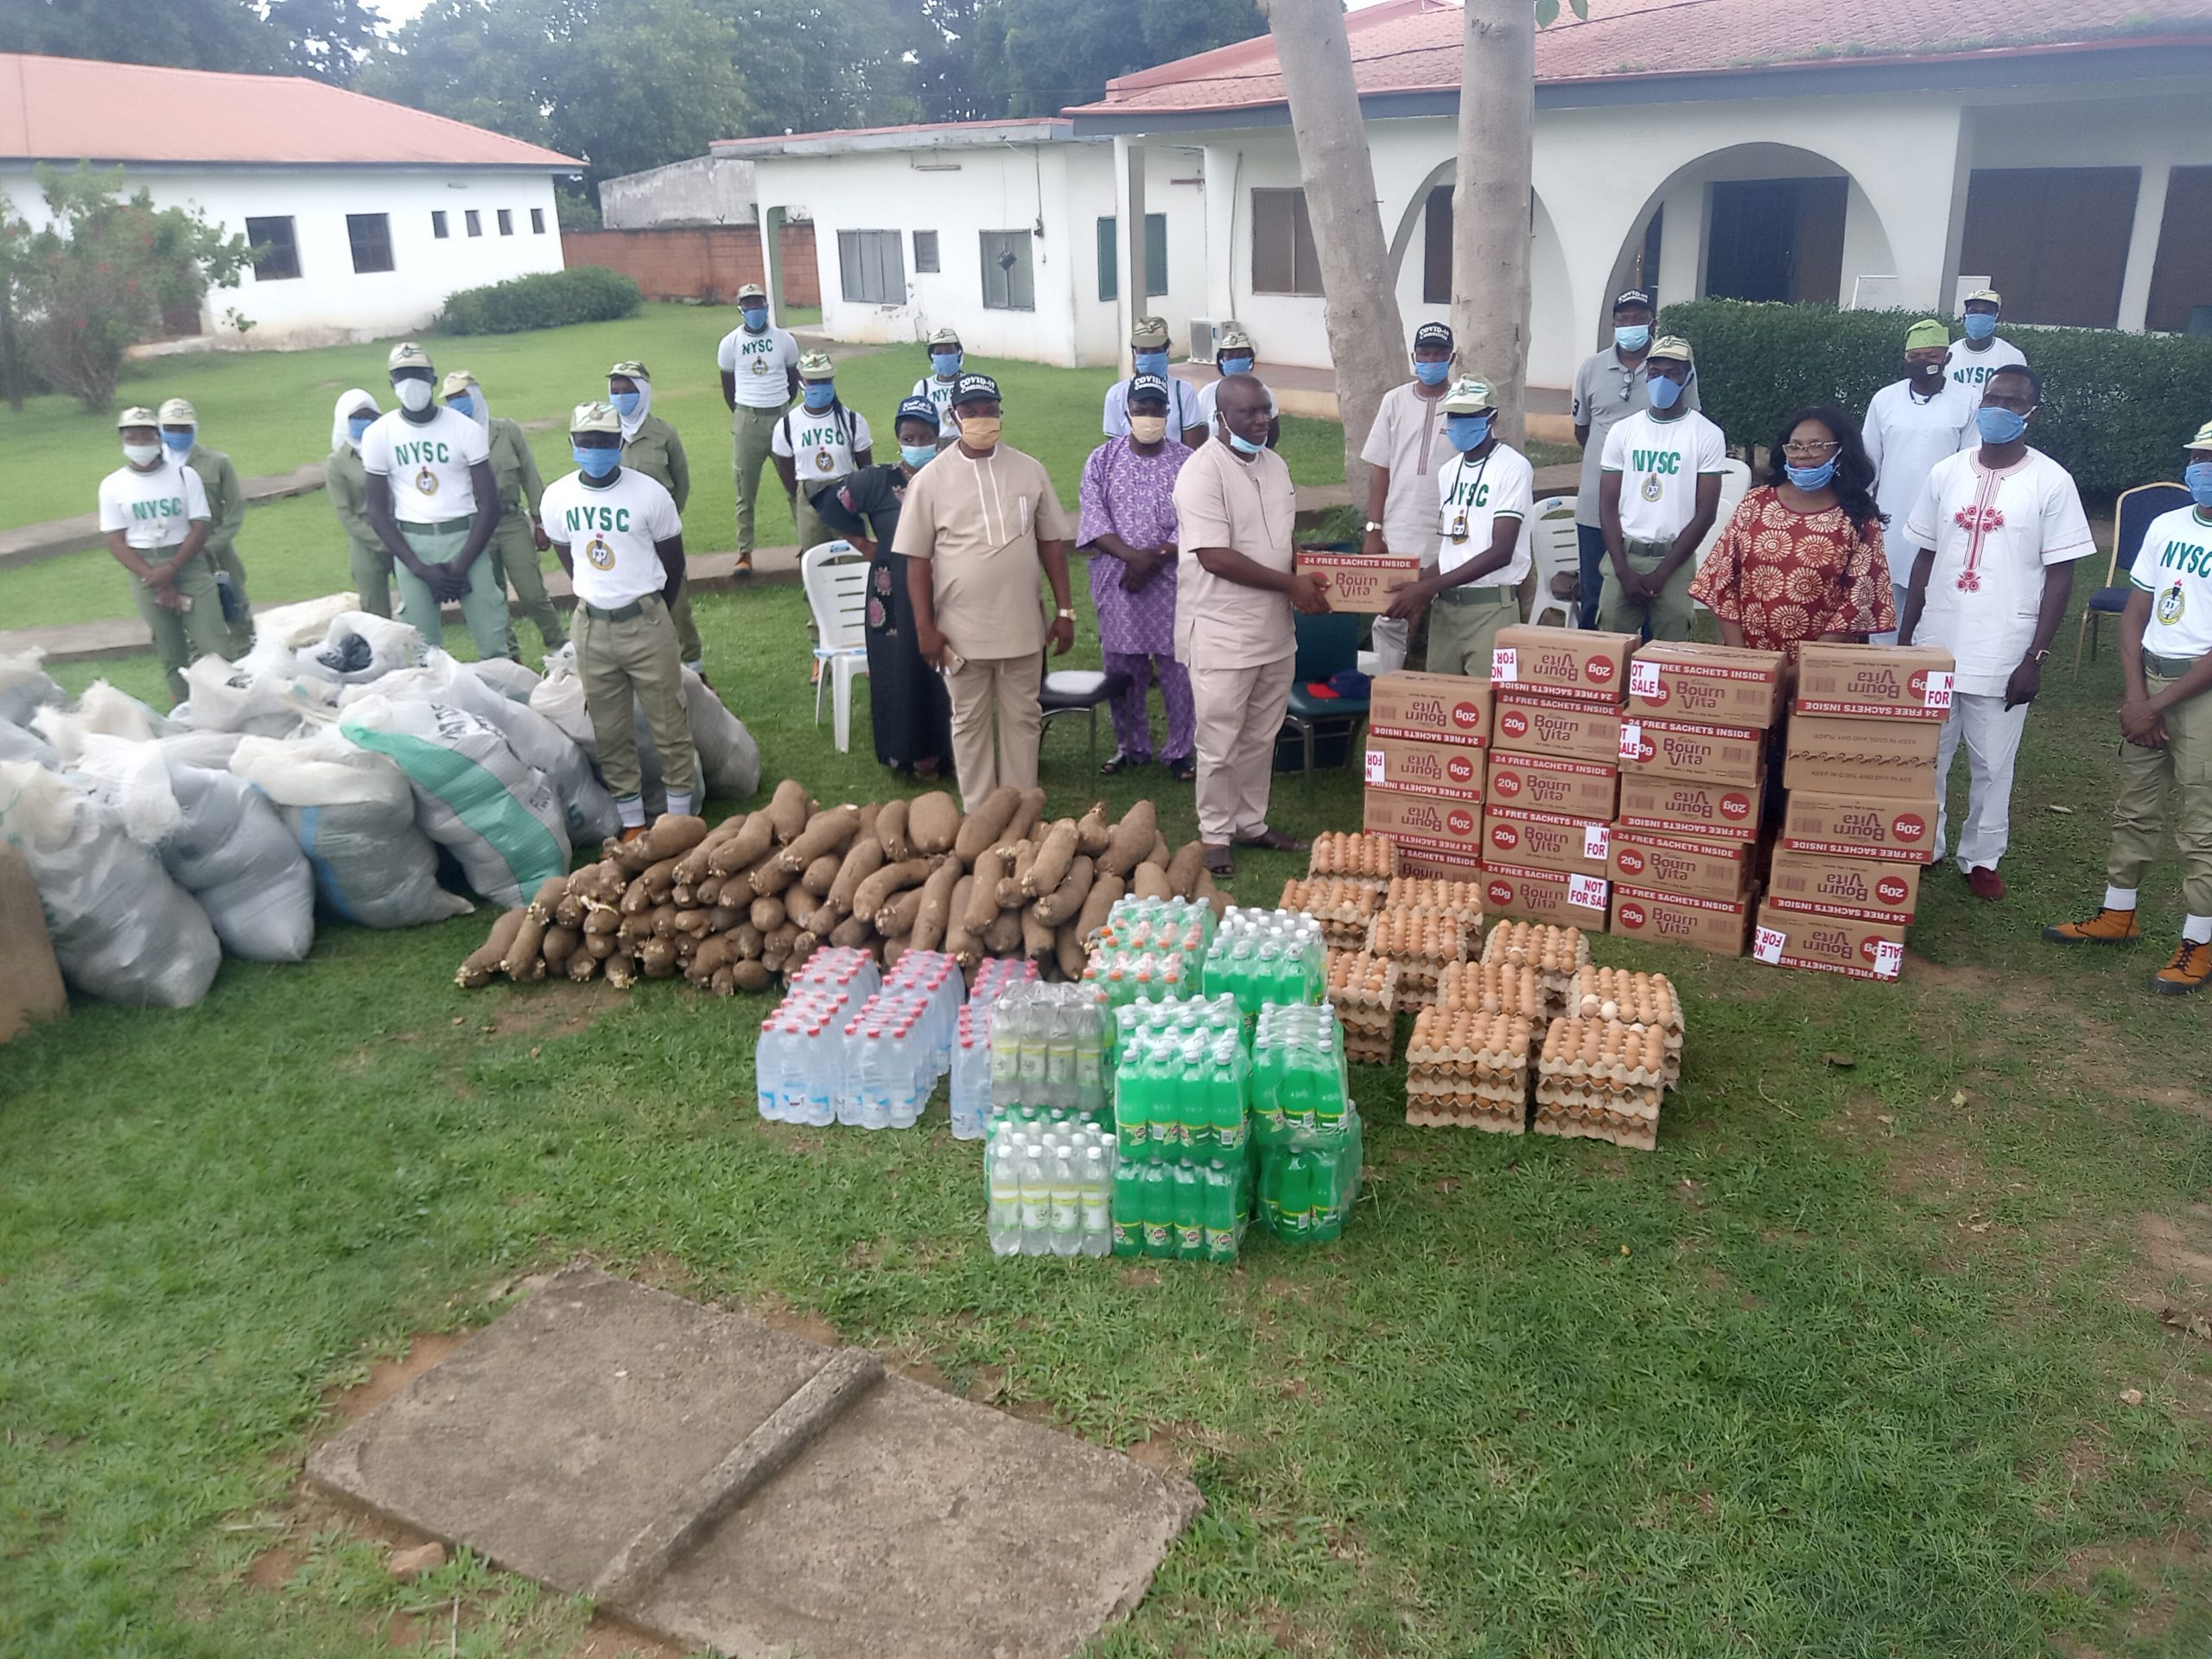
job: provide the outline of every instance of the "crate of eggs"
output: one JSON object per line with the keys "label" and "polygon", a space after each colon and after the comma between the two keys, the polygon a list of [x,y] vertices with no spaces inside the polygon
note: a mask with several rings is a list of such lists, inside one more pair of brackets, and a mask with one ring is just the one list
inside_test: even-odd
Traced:
{"label": "crate of eggs", "polygon": [[1554,1017],[1567,1012],[1568,995],[1590,957],[1586,940],[1581,930],[1548,924],[1510,920],[1492,928],[1484,941],[1482,961],[1530,967],[1546,999],[1546,1014]]}
{"label": "crate of eggs", "polygon": [[1327,1000],[1335,1007],[1342,1027],[1345,1057],[1352,1063],[1388,1065],[1393,1056],[1399,967],[1395,961],[1361,951],[1331,950],[1326,958]]}
{"label": "crate of eggs", "polygon": [[1435,1007],[1447,1011],[1469,1010],[1487,1014],[1503,1014],[1541,1021],[1548,1019],[1546,997],[1531,965],[1500,961],[1471,961],[1446,967],[1440,981]]}
{"label": "crate of eggs", "polygon": [[1465,1127],[1518,1135],[1526,1131],[1531,1048],[1536,1025],[1525,1016],[1429,1007],[1419,1014],[1408,1048],[1408,1124],[1417,1127]]}
{"label": "crate of eggs", "polygon": [[1664,1034],[1656,1027],[1633,1027],[1598,1018],[1554,1019],[1545,1035],[1536,1068],[1535,1128],[1538,1134],[1602,1140],[1626,1147],[1651,1151],[1655,1146],[1668,1062]]}
{"label": "crate of eggs", "polygon": [[1580,969],[1567,1011],[1586,1020],[1595,1019],[1659,1031],[1665,1045],[1664,1085],[1672,1090],[1679,1082],[1683,1038],[1683,1020],[1678,993],[1667,976],[1642,973],[1592,964]]}
{"label": "crate of eggs", "polygon": [[1353,832],[1325,832],[1314,836],[1309,854],[1309,877],[1332,877],[1370,882],[1386,887],[1398,873],[1398,853],[1395,842],[1382,836]]}
{"label": "crate of eggs", "polygon": [[1484,919],[1481,885],[1477,882],[1401,875],[1391,880],[1381,908],[1430,910],[1462,917],[1478,935]]}
{"label": "crate of eggs", "polygon": [[1370,953],[1394,960],[1398,965],[1398,998],[1402,1007],[1426,1007],[1433,1003],[1441,974],[1451,965],[1468,960],[1473,954],[1477,927],[1462,915],[1440,911],[1387,907],[1375,912],[1365,945]]}
{"label": "crate of eggs", "polygon": [[1330,950],[1364,950],[1371,918],[1382,906],[1383,890],[1378,884],[1353,878],[1314,876],[1287,881],[1279,904],[1282,910],[1301,912],[1320,921],[1324,943]]}

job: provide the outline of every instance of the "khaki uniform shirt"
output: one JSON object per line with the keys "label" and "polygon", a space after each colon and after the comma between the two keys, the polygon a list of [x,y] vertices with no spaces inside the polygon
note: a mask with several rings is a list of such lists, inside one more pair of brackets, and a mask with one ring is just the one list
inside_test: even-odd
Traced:
{"label": "khaki uniform shirt", "polygon": [[501,507],[502,518],[536,518],[545,487],[526,437],[519,423],[509,418],[494,416],[489,418],[487,437],[491,464]]}
{"label": "khaki uniform shirt", "polygon": [[622,445],[622,465],[653,479],[669,492],[679,512],[686,506],[690,488],[690,477],[685,448],[675,429],[662,417],[648,414],[640,423],[637,433]]}
{"label": "khaki uniform shirt", "polygon": [[183,462],[200,475],[207,494],[211,524],[204,550],[212,559],[232,549],[245,518],[246,502],[238,471],[228,454],[197,443]]}
{"label": "khaki uniform shirt", "polygon": [[369,522],[365,511],[365,471],[357,450],[343,446],[328,455],[323,467],[327,493],[340,524],[351,540],[365,548],[382,550],[383,542]]}
{"label": "khaki uniform shirt", "polygon": [[892,545],[894,553],[931,563],[937,624],[963,657],[982,660],[1006,659],[1042,652],[1046,632],[1039,591],[1040,540],[1069,541],[1074,531],[1043,463],[1002,444],[980,461],[955,448],[944,450],[909,484]]}
{"label": "khaki uniform shirt", "polygon": [[[1286,463],[1270,448],[1245,461],[1216,441],[1196,450],[1177,476],[1173,493],[1179,531],[1176,657],[1186,665],[1208,668],[1249,668],[1277,662],[1295,653],[1294,610],[1287,595],[1228,581],[1206,571],[1196,556],[1200,547],[1227,547],[1269,569],[1287,573],[1293,569],[1295,491]],[[1429,513],[1436,512],[1432,482]]]}

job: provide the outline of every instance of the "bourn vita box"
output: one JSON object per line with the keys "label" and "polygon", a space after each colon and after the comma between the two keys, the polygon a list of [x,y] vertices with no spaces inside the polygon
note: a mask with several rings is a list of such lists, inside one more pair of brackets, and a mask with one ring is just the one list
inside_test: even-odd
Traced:
{"label": "bourn vita box", "polygon": [[1588,931],[1602,931],[1608,916],[1609,884],[1600,877],[1536,869],[1489,861],[1483,880],[1486,910],[1490,915],[1568,925]]}
{"label": "bourn vita box", "polygon": [[1624,772],[1688,777],[1717,784],[1756,787],[1764,771],[1768,734],[1764,729],[1641,718],[1631,713],[1621,722],[1620,763]]}
{"label": "bourn vita box", "polygon": [[1936,721],[1873,719],[1805,715],[1793,718],[1789,728],[1783,782],[1788,789],[1904,799],[1931,798],[1937,793],[1936,761],[1943,726]]}
{"label": "bourn vita box", "polygon": [[1673,943],[1723,956],[1742,956],[1751,910],[1750,894],[1727,899],[1700,898],[1624,886],[1615,887],[1610,932],[1616,936]]}
{"label": "bourn vita box", "polygon": [[1914,919],[1921,866],[1910,862],[1842,857],[1780,849],[1774,854],[1767,888],[1767,901],[1773,908],[1855,919],[1907,923]]}
{"label": "bourn vita box", "polygon": [[1489,753],[1484,798],[1491,803],[1611,821],[1618,805],[1618,769],[1613,766],[1545,754],[1524,753],[1493,749]]}
{"label": "bourn vita box", "polygon": [[1459,800],[1479,801],[1484,792],[1484,750],[1465,744],[1428,742],[1370,735],[1364,754],[1364,782],[1369,786],[1402,790]]}
{"label": "bourn vita box", "polygon": [[1491,741],[1494,690],[1490,681],[1454,675],[1398,672],[1376,676],[1371,683],[1369,728],[1371,736],[1483,746]]}
{"label": "bourn vita box", "polygon": [[1369,556],[1356,552],[1300,548],[1295,553],[1295,569],[1318,575],[1325,587],[1332,610],[1372,615],[1388,610],[1397,589],[1420,578],[1420,558],[1416,556]]}
{"label": "bourn vita box", "polygon": [[1608,822],[1494,804],[1484,810],[1483,857],[1486,861],[1601,877],[1609,877],[1611,825]]}
{"label": "bourn vita box", "polygon": [[1618,709],[1627,694],[1627,660],[1639,642],[1637,636],[1515,624],[1500,630],[1495,639],[1491,678],[1497,687],[1510,685],[1550,696]]}
{"label": "bourn vita box", "polygon": [[1671,774],[1629,772],[1622,777],[1618,824],[1624,830],[1751,842],[1757,840],[1760,826],[1761,786],[1713,783]]}
{"label": "bourn vita box", "polygon": [[1861,979],[1895,981],[1903,969],[1904,925],[1826,917],[1778,910],[1770,903],[1761,906],[1757,914],[1752,948],[1753,957],[1770,964],[1830,972]]}
{"label": "bourn vita box", "polygon": [[1535,753],[1610,766],[1618,763],[1622,716],[1617,708],[1572,701],[1510,688],[1499,692],[1493,725],[1492,741],[1496,747],[1522,753]]}
{"label": "bourn vita box", "polygon": [[1367,833],[1386,835],[1403,849],[1412,844],[1481,859],[1481,806],[1476,802],[1446,799],[1406,791],[1370,787],[1364,791],[1363,828]]}
{"label": "bourn vita box", "polygon": [[1937,647],[1862,645],[1808,642],[1801,646],[1793,714],[1861,718],[1896,718],[1942,721],[1951,710],[1955,661],[1951,652]]}
{"label": "bourn vita box", "polygon": [[1915,863],[1924,862],[1934,842],[1938,806],[1933,798],[1916,802],[1802,791],[1792,791],[1787,796],[1781,846],[1790,851]]}
{"label": "bourn vita box", "polygon": [[1630,714],[1660,719],[1765,729],[1777,723],[1783,706],[1786,659],[1783,652],[1687,641],[1653,641],[1638,647],[1628,667]]}
{"label": "bourn vita box", "polygon": [[1687,896],[1731,900],[1739,899],[1750,890],[1755,848],[1752,842],[1669,835],[1616,828],[1611,837],[1611,873],[1615,884]]}

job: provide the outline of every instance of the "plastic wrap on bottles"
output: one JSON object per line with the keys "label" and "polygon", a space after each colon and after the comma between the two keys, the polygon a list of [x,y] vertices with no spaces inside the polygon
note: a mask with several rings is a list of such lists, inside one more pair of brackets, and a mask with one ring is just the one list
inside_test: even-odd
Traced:
{"label": "plastic wrap on bottles", "polygon": [[394,760],[415,788],[420,828],[457,857],[474,893],[505,909],[524,905],[547,877],[568,872],[570,852],[563,806],[543,773],[521,761],[497,728],[461,708],[367,696],[348,706],[339,728],[348,741]]}
{"label": "plastic wrap on bottles", "polygon": [[276,804],[293,839],[310,864],[321,906],[331,916],[374,928],[397,928],[431,923],[470,912],[470,900],[438,886],[436,849],[416,823],[415,797],[408,779],[393,763],[328,731],[291,741],[249,737],[239,743],[231,762],[232,772],[253,783]]}
{"label": "plastic wrap on bottles", "polygon": [[410,624],[353,609],[333,620],[321,644],[300,648],[296,666],[302,676],[343,684],[365,683],[399,669],[422,664],[428,648],[420,632]]}
{"label": "plastic wrap on bottles", "polygon": [[69,984],[84,994],[126,1006],[185,1007],[203,999],[219,966],[222,951],[200,903],[169,877],[153,854],[126,834],[114,815],[99,804],[88,783],[23,763],[0,764],[0,836],[22,849],[37,883],[57,959]]}
{"label": "plastic wrap on bottles", "polygon": [[43,652],[33,650],[20,653],[0,653],[0,724],[28,728],[34,715],[41,707],[65,707],[68,699],[61,686],[42,671]]}
{"label": "plastic wrap on bottles", "polygon": [[94,735],[115,736],[142,741],[169,734],[183,728],[102,679],[90,685],[73,708],[49,706],[37,711],[30,722],[32,728],[51,744],[65,766],[73,763],[82,751],[86,738]]}

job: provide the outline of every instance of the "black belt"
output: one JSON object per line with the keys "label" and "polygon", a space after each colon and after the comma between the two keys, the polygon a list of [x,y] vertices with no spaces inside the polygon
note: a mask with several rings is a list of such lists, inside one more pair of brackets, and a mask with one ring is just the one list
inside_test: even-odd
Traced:
{"label": "black belt", "polygon": [[1461,585],[1443,589],[1435,595],[1434,603],[1451,605],[1497,604],[1510,599],[1517,600],[1517,588],[1510,586],[1481,586]]}
{"label": "black belt", "polygon": [[591,619],[609,623],[617,623],[636,619],[645,614],[645,601],[642,599],[610,610],[582,601],[582,607]]}
{"label": "black belt", "polygon": [[2177,679],[2194,668],[2196,658],[2168,658],[2145,651],[2141,653],[2142,663],[2147,671],[2168,679]]}

